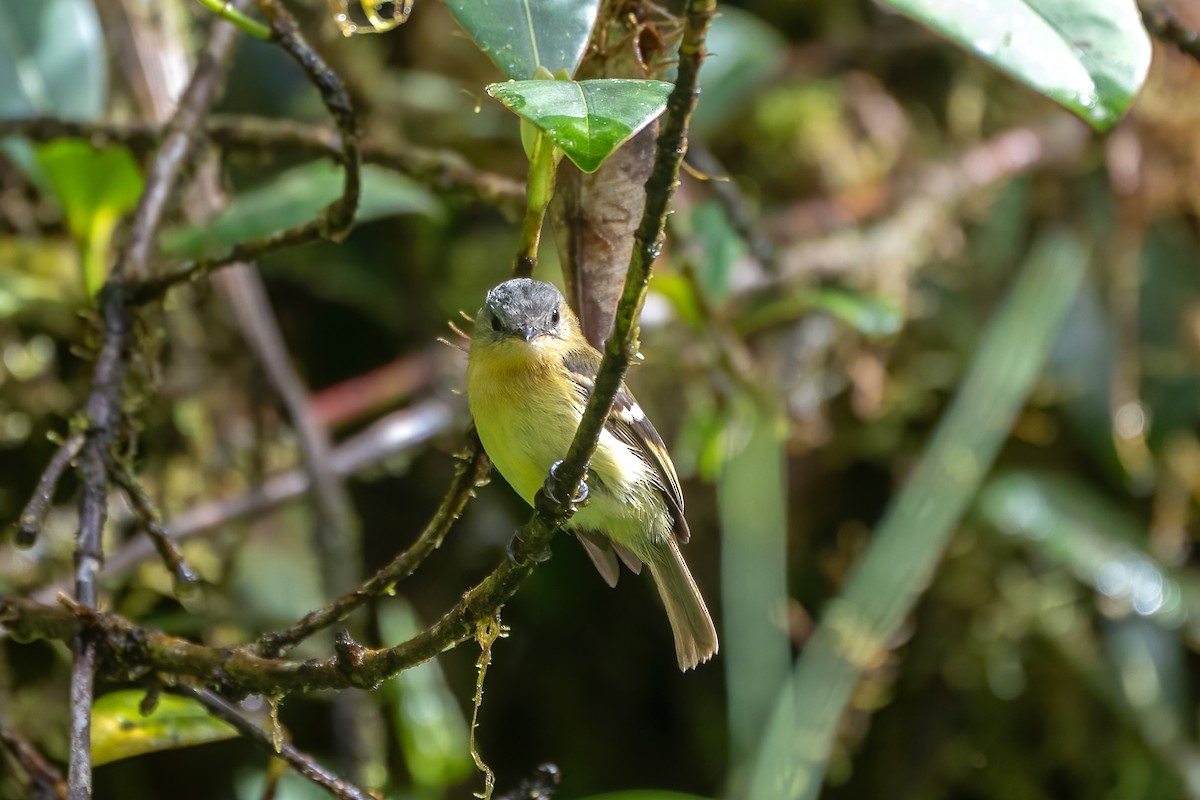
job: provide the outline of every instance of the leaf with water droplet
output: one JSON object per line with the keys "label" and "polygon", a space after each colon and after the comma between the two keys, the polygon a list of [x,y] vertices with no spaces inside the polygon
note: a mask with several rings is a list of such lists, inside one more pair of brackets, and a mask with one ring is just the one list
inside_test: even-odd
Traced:
{"label": "leaf with water droplet", "polygon": [[513,81],[487,86],[488,93],[544,133],[584,172],[595,172],[606,158],[663,112],[672,87],[670,83],[648,80],[605,79],[584,81]]}
{"label": "leaf with water droplet", "polygon": [[1151,44],[1132,0],[1009,0],[1000,3],[981,0],[882,0],[887,5],[924,24],[1077,114],[1098,130],[1108,130],[1118,122],[1145,81],[1150,61]]}
{"label": "leaf with water droplet", "polygon": [[474,0],[447,0],[446,5],[471,38],[508,78],[514,80],[532,79],[539,66],[553,74],[565,69],[568,76],[573,75],[583,55],[598,13],[599,0],[495,0],[485,3]]}

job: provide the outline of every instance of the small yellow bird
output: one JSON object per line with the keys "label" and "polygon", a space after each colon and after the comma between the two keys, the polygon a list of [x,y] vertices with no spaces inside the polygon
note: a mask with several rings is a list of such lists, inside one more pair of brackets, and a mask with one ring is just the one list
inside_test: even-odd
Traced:
{"label": "small yellow bird", "polygon": [[[531,279],[513,279],[492,288],[476,317],[468,364],[468,399],[480,439],[494,466],[530,506],[553,466],[565,457],[580,421],[603,356],[583,338],[578,321],[555,286]],[[672,626],[680,670],[687,670],[707,660],[719,650],[716,631],[702,596],[683,559],[678,543],[689,539],[681,487],[664,443],[627,388],[622,384],[589,467],[587,501],[566,525],[576,536],[607,583],[615,587],[619,573],[618,559],[637,574],[644,562],[650,569]]]}

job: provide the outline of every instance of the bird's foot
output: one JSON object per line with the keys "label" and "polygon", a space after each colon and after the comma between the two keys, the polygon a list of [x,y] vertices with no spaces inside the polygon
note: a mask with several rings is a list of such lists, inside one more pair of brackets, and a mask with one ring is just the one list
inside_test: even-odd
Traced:
{"label": "bird's foot", "polygon": [[586,473],[570,503],[565,503],[559,498],[555,487],[558,482],[558,471],[563,462],[559,460],[550,467],[549,474],[542,491],[552,502],[561,507],[569,505],[574,512],[587,504],[589,493]]}

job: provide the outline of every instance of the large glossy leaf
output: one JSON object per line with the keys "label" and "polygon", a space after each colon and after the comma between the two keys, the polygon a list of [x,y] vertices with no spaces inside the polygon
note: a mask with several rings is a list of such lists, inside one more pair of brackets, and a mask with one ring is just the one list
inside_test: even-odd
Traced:
{"label": "large glossy leaf", "polygon": [[[314,219],[321,209],[341,194],[343,177],[340,167],[328,162],[313,162],[287,171],[263,184],[238,194],[218,216],[203,226],[191,226],[169,231],[163,236],[163,254],[179,257],[194,257],[226,249],[235,244]],[[436,200],[427,190],[405,177],[378,167],[368,165],[363,168],[363,190],[355,221],[359,223],[383,217],[404,214],[436,214],[439,208]]]}
{"label": "large glossy leaf", "polygon": [[170,695],[161,696],[154,711],[148,715],[142,715],[139,707],[145,692],[133,690],[124,690],[105,695],[94,702],[92,725],[92,763],[98,765],[153,752],[185,747],[233,738],[239,735],[231,725],[214,717],[199,703],[191,699]]}
{"label": "large glossy leaf", "polygon": [[1144,82],[1150,61],[1150,43],[1133,0],[990,0],[986,2],[964,2],[960,0],[883,0],[886,4],[928,26],[1076,113],[1097,129],[1106,130],[1117,123]]}
{"label": "large glossy leaf", "polygon": [[114,146],[98,150],[86,141],[77,139],[60,139],[38,146],[35,150],[41,170],[63,209],[71,232],[81,252],[85,287],[89,294],[96,294],[106,278],[109,246],[115,226],[123,216],[134,208],[142,192],[143,180],[133,156],[123,146]]}
{"label": "large glossy leaf", "polygon": [[584,172],[594,172],[609,155],[663,112],[672,85],[661,81],[640,80],[602,79],[578,82],[542,80],[513,81],[487,86],[488,93],[544,133]]}
{"label": "large glossy leaf", "polygon": [[480,49],[512,80],[530,80],[540,65],[553,74],[564,69],[572,75],[580,62],[598,12],[599,0],[446,0],[447,6]]}

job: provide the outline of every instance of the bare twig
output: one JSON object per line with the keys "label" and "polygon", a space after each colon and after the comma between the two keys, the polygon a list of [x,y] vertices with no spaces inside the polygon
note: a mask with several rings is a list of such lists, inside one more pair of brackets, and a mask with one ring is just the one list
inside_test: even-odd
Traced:
{"label": "bare twig", "polygon": [[168,689],[173,693],[196,700],[202,704],[215,716],[229,723],[237,729],[241,735],[251,740],[270,755],[284,760],[301,775],[342,800],[374,800],[370,794],[319,764],[313,757],[299,750],[287,741],[276,741],[271,733],[261,728],[251,720],[232,703],[218,694],[206,689],[197,689],[184,684],[179,684]]}
{"label": "bare twig", "polygon": [[1175,46],[1178,50],[1200,63],[1200,33],[1183,25],[1175,16],[1168,12],[1141,8],[1142,19],[1148,31],[1154,36],[1162,41]]}
{"label": "bare twig", "polygon": [[[708,28],[716,8],[716,0],[688,0],[684,16],[684,30],[679,52],[678,77],[668,100],[666,113],[657,141],[654,165],[646,186],[646,204],[635,237],[633,252],[612,331],[605,344],[603,360],[579,428],[563,463],[551,479],[554,497],[571,499],[577,493],[615,397],[630,363],[638,350],[638,318],[648,286],[652,264],[660,251],[669,201],[675,188],[686,147],[687,127],[698,97],[698,73],[705,54],[704,43]],[[549,500],[544,490],[537,497],[542,528],[562,523],[570,514],[569,508]],[[527,533],[534,533],[538,526],[526,525]],[[551,531],[542,531],[547,542]]]}
{"label": "bare twig", "polygon": [[58,448],[40,477],[34,494],[20,516],[15,539],[18,546],[27,547],[32,546],[45,519],[59,482],[66,470],[77,456],[85,439],[83,431],[73,430]]}
{"label": "bare twig", "polygon": [[[126,281],[143,279],[148,272],[157,244],[157,233],[169,200],[193,146],[204,114],[215,96],[232,51],[236,29],[223,21],[214,24],[204,51],[148,173],[146,185],[135,212],[127,248],[120,254],[110,279],[99,296],[104,334],[86,407],[88,428],[79,463],[84,479],[76,553],[75,597],[84,607],[94,607],[96,600],[96,576],[102,560],[101,535],[107,515],[108,480],[108,450],[115,440],[121,413],[121,397],[132,327],[132,313]],[[91,796],[90,727],[96,649],[94,637],[86,629],[76,638],[71,690],[71,739],[68,779],[70,800],[85,800]]]}
{"label": "bare twig", "polygon": [[[362,160],[409,176],[439,191],[461,193],[497,207],[512,217],[524,209],[525,188],[521,182],[505,176],[476,169],[460,153],[410,145],[390,146],[364,141],[361,150]],[[330,159],[342,164],[344,155],[340,136],[336,130],[296,122],[292,120],[250,116],[214,116],[207,120],[205,130],[206,139],[226,153],[272,154],[288,150],[304,155]],[[137,153],[148,152],[162,139],[163,128],[146,123],[89,122],[47,117],[0,119],[0,137],[21,136],[34,141],[46,141],[64,137],[88,139],[97,148],[116,143],[126,145]]]}
{"label": "bare twig", "polygon": [[[332,465],[339,475],[353,474],[415,447],[448,430],[453,418],[452,410],[442,401],[429,401],[408,409],[391,414],[337,447],[332,455]],[[167,534],[173,541],[182,542],[211,532],[238,520],[267,512],[307,492],[311,486],[307,472],[302,469],[294,469],[272,477],[246,493],[229,498],[210,501],[194,507],[165,525]],[[145,539],[136,537],[107,557],[102,574],[106,577],[120,575],[155,554],[155,547]],[[57,581],[33,594],[33,600],[50,604],[60,592],[69,591],[69,586]]]}
{"label": "bare twig", "polygon": [[462,513],[475,488],[486,480],[491,465],[472,431],[457,473],[439,507],[424,530],[414,543],[377,572],[368,581],[330,605],[309,614],[289,628],[262,636],[259,640],[259,650],[265,654],[277,655],[320,630],[344,619],[356,609],[371,599],[388,593],[396,583],[412,574],[419,564],[440,546],[447,532]]}
{"label": "bare twig", "polygon": [[53,765],[27,740],[7,724],[6,719],[0,718],[0,749],[7,751],[26,774],[31,784],[32,791],[30,796],[36,800],[48,800],[52,798],[65,798],[67,794],[67,785],[60,771]]}
{"label": "bare twig", "polygon": [[309,474],[317,513],[314,541],[321,566],[321,575],[326,601],[361,581],[360,525],[345,487],[331,463],[332,445],[327,429],[315,416],[308,390],[292,362],[260,275],[251,265],[237,264],[213,277],[226,301],[232,308],[243,336],[284,406],[298,438],[305,468]]}
{"label": "bare twig", "polygon": [[116,458],[110,460],[110,474],[114,482],[125,492],[140,527],[150,539],[155,549],[174,578],[177,592],[183,592],[198,582],[198,577],[187,564],[175,541],[171,538],[162,524],[161,515],[149,497],[146,491],[129,468]]}

